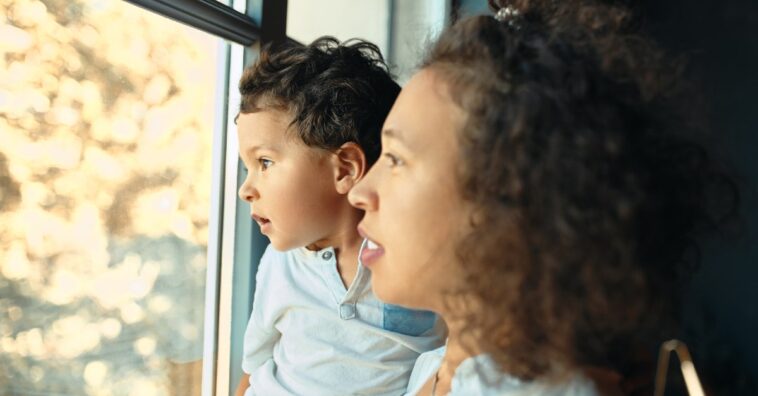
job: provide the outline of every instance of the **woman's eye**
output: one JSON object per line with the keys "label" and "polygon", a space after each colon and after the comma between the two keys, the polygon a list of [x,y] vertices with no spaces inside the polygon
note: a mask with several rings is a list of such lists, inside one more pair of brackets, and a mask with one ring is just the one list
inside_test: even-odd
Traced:
{"label": "woman's eye", "polygon": [[269,167],[273,165],[273,161],[270,160],[265,158],[261,158],[258,160],[261,168],[261,170],[265,170],[269,168]]}
{"label": "woman's eye", "polygon": [[388,161],[391,168],[403,165],[404,163],[401,159],[394,155],[390,153],[385,153],[384,156]]}

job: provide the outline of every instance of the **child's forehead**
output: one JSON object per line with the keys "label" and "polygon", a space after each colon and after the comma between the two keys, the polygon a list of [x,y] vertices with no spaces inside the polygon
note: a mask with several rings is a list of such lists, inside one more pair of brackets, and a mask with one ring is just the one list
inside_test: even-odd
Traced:
{"label": "child's forehead", "polygon": [[237,127],[241,149],[266,147],[281,150],[294,147],[301,148],[310,148],[304,143],[299,135],[296,124],[292,123],[294,119],[289,112],[273,109],[261,109],[263,110],[247,113],[240,113],[237,120]]}
{"label": "child's forehead", "polygon": [[286,135],[291,130],[296,128],[293,122],[295,118],[288,112],[273,108],[266,108],[250,112],[240,113],[237,118],[237,126],[240,133],[259,135],[258,134],[268,135],[270,132],[279,135]]}

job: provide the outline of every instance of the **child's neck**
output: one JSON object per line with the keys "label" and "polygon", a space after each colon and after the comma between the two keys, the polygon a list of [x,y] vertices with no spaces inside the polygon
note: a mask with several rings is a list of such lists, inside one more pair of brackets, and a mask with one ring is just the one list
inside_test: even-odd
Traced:
{"label": "child's neck", "polygon": [[332,247],[335,251],[338,271],[346,288],[349,288],[356,275],[358,264],[358,254],[363,240],[357,231],[357,226],[363,216],[363,212],[351,207],[344,211],[341,216],[337,216],[335,220],[336,225],[333,234],[305,247],[310,250],[319,250],[328,247]]}

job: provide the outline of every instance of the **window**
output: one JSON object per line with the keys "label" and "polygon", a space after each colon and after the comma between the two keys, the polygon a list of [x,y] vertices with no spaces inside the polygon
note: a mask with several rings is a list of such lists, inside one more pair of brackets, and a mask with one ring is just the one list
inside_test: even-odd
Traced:
{"label": "window", "polygon": [[220,39],[120,1],[92,0],[60,1],[4,0],[0,5],[5,19],[0,27],[0,176],[0,388],[7,394],[60,394],[133,395],[200,394],[206,271],[211,188],[213,126],[219,99],[216,94]]}

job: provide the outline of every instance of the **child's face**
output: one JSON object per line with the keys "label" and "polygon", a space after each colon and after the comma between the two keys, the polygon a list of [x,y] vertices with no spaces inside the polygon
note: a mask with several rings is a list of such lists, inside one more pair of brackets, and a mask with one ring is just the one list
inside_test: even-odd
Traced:
{"label": "child's face", "polygon": [[462,235],[469,230],[470,211],[459,193],[456,177],[460,163],[456,133],[463,122],[463,112],[448,98],[443,82],[430,71],[423,70],[414,76],[402,90],[385,122],[382,138],[382,156],[363,179],[350,192],[349,199],[353,205],[367,212],[359,227],[363,234],[379,246],[375,249],[364,250],[363,261],[372,271],[372,285],[377,296],[387,302],[440,312],[443,293],[454,288],[462,278],[460,266],[456,264],[455,249]]}
{"label": "child's face", "polygon": [[239,197],[250,204],[251,215],[276,249],[283,250],[310,245],[328,237],[334,230],[334,214],[345,197],[337,192],[335,188],[331,152],[306,146],[289,125],[292,119],[288,113],[272,109],[246,114],[240,114],[237,121],[240,157],[248,171],[245,181],[239,191]]}

